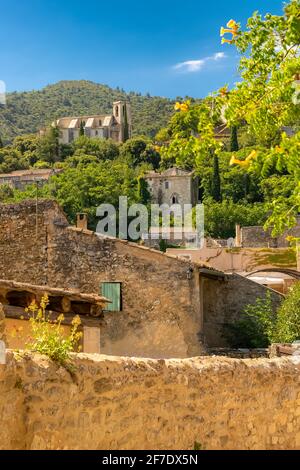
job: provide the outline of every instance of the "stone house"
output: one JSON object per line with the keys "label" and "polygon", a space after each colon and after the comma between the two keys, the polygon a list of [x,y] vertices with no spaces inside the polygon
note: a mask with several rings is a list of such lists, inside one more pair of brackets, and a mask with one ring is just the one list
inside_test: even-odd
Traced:
{"label": "stone house", "polygon": [[199,200],[199,182],[197,177],[195,177],[194,173],[176,168],[171,168],[161,173],[158,173],[154,171],[146,173],[144,179],[146,180],[151,195],[152,203],[173,205],[174,204],[179,204],[183,208],[185,204],[190,204],[195,207]]}
{"label": "stone house", "polygon": [[[227,274],[209,267],[203,263],[193,263],[129,242],[118,239],[101,237],[85,228],[83,223],[80,228],[70,226],[61,208],[53,201],[42,200],[37,207],[35,201],[27,201],[14,205],[0,205],[0,278],[64,289],[72,289],[84,293],[94,293],[104,296],[112,302],[101,321],[101,353],[112,355],[149,357],[157,358],[198,356],[204,353],[207,347],[224,346],[223,327],[238,317],[246,304],[253,303],[257,297],[264,297],[267,288],[236,274]],[[281,300],[281,296],[271,290],[274,306]]]}
{"label": "stone house", "polygon": [[31,169],[29,170],[19,170],[8,173],[0,174],[0,185],[7,185],[14,189],[22,190],[27,186],[38,183],[42,185],[48,182],[51,177],[63,171],[62,169]]}
{"label": "stone house", "polygon": [[113,109],[112,114],[106,115],[88,115],[77,117],[66,117],[60,118],[53,124],[59,128],[60,133],[59,142],[62,144],[69,144],[80,136],[80,131],[83,127],[84,133],[87,137],[98,139],[111,139],[117,142],[122,142],[131,137],[132,129],[131,110],[130,103],[123,101],[117,101],[113,103]]}

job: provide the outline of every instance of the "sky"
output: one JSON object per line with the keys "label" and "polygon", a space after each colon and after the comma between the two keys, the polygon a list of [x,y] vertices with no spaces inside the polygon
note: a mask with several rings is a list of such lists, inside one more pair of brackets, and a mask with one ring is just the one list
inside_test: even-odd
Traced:
{"label": "sky", "polygon": [[7,91],[20,91],[38,89],[61,80],[88,80],[132,91],[173,98],[180,96],[202,97],[226,84],[232,85],[238,78],[237,66],[239,57],[233,46],[221,45],[220,26],[224,26],[231,17],[245,26],[248,17],[256,10],[278,14],[282,12],[283,0],[225,0],[221,1],[181,0],[77,0],[0,0],[0,80],[5,82]]}

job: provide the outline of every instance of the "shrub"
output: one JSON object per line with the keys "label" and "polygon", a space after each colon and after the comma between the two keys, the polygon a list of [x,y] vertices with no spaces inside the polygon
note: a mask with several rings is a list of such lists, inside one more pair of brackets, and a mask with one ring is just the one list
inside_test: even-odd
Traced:
{"label": "shrub", "polygon": [[224,333],[224,336],[227,340],[230,346],[234,348],[239,348],[243,347],[252,348],[265,348],[271,343],[274,336],[274,332],[276,327],[276,311],[273,309],[271,297],[271,293],[267,292],[265,298],[257,298],[255,304],[246,306],[241,318],[236,321],[232,324],[226,326]]}
{"label": "shrub", "polygon": [[82,336],[82,333],[78,331],[81,322],[78,316],[74,317],[70,334],[66,335],[63,330],[62,323],[64,319],[64,315],[60,315],[56,320],[51,320],[50,316],[46,311],[48,303],[48,296],[43,296],[39,307],[34,301],[25,311],[30,314],[31,333],[31,337],[29,341],[26,345],[28,349],[48,356],[50,359],[63,366],[68,367],[69,354],[77,348],[79,351],[78,343]]}
{"label": "shrub", "polygon": [[292,342],[300,339],[300,282],[297,282],[292,288],[289,292],[286,298],[281,305],[278,311],[276,326],[272,339],[273,342],[291,343]]}

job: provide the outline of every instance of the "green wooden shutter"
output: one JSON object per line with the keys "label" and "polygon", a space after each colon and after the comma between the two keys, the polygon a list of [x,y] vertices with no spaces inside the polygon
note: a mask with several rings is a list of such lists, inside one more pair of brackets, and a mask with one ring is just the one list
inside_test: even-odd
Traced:
{"label": "green wooden shutter", "polygon": [[102,295],[111,301],[105,308],[106,311],[121,311],[121,284],[119,283],[112,283],[104,282],[106,283],[102,283]]}

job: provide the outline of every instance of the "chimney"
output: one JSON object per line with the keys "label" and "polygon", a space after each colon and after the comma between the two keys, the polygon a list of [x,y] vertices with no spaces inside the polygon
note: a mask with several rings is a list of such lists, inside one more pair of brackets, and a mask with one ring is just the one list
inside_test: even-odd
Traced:
{"label": "chimney", "polygon": [[77,228],[85,230],[87,230],[88,222],[88,217],[86,213],[78,213],[77,216],[77,225],[76,223]]}
{"label": "chimney", "polygon": [[236,224],[236,239],[235,241],[236,247],[241,247],[241,226],[238,224]]}

